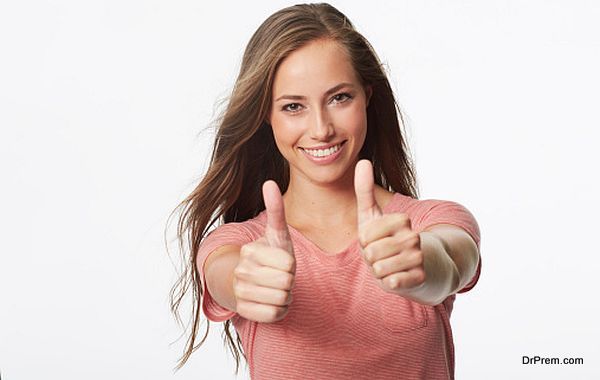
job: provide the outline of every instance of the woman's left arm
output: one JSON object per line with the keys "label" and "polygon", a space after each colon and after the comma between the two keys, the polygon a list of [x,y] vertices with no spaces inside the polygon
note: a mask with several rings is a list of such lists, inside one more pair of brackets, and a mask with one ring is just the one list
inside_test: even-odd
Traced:
{"label": "woman's left arm", "polygon": [[419,233],[425,274],[425,281],[418,287],[404,291],[405,296],[423,304],[436,305],[442,302],[449,296],[461,290],[473,277],[477,269],[479,258],[479,250],[473,238],[464,230],[457,226],[449,224],[436,224],[429,227]]}

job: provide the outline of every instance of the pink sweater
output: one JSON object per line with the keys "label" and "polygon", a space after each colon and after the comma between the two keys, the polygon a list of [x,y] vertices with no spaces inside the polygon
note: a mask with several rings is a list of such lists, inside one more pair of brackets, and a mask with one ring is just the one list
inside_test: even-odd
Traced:
{"label": "pink sweater", "polygon": [[[251,379],[268,379],[454,379],[454,348],[451,328],[449,319],[456,295],[449,296],[442,304],[434,306],[423,305],[382,291],[359,254],[357,240],[350,241],[346,249],[334,255],[326,254],[294,228],[289,226],[296,259],[296,272],[293,301],[285,318],[277,323],[259,323],[250,321],[219,305],[209,295],[203,273],[203,312],[209,320],[219,322],[232,318],[232,322],[242,342],[242,346],[247,356]],[[440,200],[417,200],[396,192],[382,212],[386,213],[400,212],[409,214],[413,230],[419,232],[434,224],[447,223],[461,227],[471,235],[479,248],[480,236],[478,224],[471,213],[459,203]],[[229,223],[218,227],[206,237],[200,247],[198,258],[199,267],[203,268],[207,256],[222,244],[242,245],[263,236],[267,216],[264,211],[253,219],[238,223]],[[481,266],[481,259],[475,276],[459,293],[469,291],[477,283]]]}

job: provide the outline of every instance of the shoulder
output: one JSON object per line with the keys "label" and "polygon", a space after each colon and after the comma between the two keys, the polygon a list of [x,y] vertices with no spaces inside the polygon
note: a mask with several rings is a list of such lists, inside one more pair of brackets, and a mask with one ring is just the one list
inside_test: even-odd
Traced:
{"label": "shoulder", "polygon": [[413,222],[413,227],[419,230],[423,230],[435,224],[450,224],[461,228],[470,234],[478,246],[480,239],[480,231],[478,223],[473,213],[467,207],[460,203],[455,201],[436,199],[416,200],[412,199],[408,208],[408,212],[411,217],[411,222]]}
{"label": "shoulder", "polygon": [[418,199],[398,193],[394,193],[394,197],[387,208],[386,212],[395,212],[407,214],[411,221],[412,228],[416,231],[421,231],[435,224],[451,224],[460,227],[470,233],[476,242],[479,243],[480,235],[479,227],[476,219],[472,212],[462,204],[455,201],[439,199]]}
{"label": "shoulder", "polygon": [[226,236],[236,236],[243,235],[250,239],[255,239],[259,237],[264,233],[265,225],[264,213],[261,213],[254,218],[239,222],[230,222],[219,225],[211,231],[205,236],[205,239]]}
{"label": "shoulder", "polygon": [[465,206],[458,202],[450,200],[438,199],[419,199],[399,193],[394,193],[394,198],[392,203],[394,211],[412,214],[427,214],[432,212],[441,213],[464,212],[470,212]]}
{"label": "shoulder", "polygon": [[240,246],[255,240],[264,234],[265,225],[260,222],[260,215],[255,218],[240,222],[230,222],[219,225],[211,230],[203,237],[199,247],[199,256],[207,256],[218,247],[225,245],[236,245]]}

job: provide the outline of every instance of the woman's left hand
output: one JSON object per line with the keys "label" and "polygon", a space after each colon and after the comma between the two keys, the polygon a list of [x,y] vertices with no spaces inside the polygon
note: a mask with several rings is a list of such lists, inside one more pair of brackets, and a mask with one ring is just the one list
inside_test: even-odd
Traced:
{"label": "woman's left hand", "polygon": [[426,277],[424,266],[424,256],[421,247],[420,235],[412,230],[410,219],[407,214],[401,213],[383,214],[375,199],[374,192],[374,181],[372,165],[369,160],[361,160],[356,164],[354,184],[357,200],[358,228],[358,235],[362,256],[381,287],[387,292],[400,295],[406,295],[410,291],[424,285]]}

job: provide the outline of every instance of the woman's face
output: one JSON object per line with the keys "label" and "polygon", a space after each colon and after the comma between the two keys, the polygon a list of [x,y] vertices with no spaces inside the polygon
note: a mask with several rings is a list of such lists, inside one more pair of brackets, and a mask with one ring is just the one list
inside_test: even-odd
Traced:
{"label": "woman's face", "polygon": [[282,61],[275,75],[273,87],[271,108],[269,119],[278,149],[289,163],[291,181],[303,179],[323,184],[352,178],[355,164],[366,137],[367,125],[367,114],[366,110],[371,91],[370,87],[365,90],[361,84],[344,49],[333,40],[316,40],[295,51]]}

